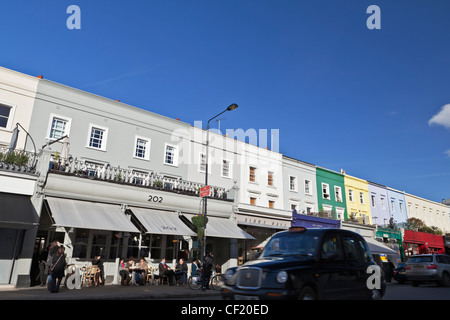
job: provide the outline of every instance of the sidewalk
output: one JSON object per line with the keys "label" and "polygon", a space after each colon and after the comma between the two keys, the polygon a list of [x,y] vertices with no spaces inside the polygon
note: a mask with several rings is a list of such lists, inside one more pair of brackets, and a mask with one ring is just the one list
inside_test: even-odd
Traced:
{"label": "sidewalk", "polygon": [[0,300],[119,300],[158,299],[162,300],[167,299],[175,299],[180,298],[193,300],[199,297],[216,297],[220,296],[220,292],[215,290],[209,290],[205,291],[199,290],[193,290],[186,286],[151,285],[141,286],[134,286],[107,285],[96,287],[84,287],[78,290],[70,290],[62,285],[58,293],[49,293],[46,288],[38,286],[29,288],[22,288],[4,287],[0,286]]}

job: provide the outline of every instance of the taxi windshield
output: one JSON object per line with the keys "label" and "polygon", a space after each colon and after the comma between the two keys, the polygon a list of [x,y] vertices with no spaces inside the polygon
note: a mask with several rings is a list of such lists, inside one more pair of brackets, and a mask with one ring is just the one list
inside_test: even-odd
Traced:
{"label": "taxi windshield", "polygon": [[282,233],[274,235],[268,242],[260,256],[260,258],[264,258],[280,256],[293,256],[314,257],[316,254],[318,246],[319,238],[318,234],[306,233],[301,233],[290,232],[286,233]]}

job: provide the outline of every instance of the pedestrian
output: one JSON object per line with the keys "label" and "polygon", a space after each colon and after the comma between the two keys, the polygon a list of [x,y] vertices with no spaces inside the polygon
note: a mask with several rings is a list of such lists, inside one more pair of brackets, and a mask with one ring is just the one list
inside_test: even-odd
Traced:
{"label": "pedestrian", "polygon": [[95,277],[95,286],[98,286],[99,284],[103,286],[105,281],[104,280],[104,272],[103,261],[101,260],[101,256],[96,256],[92,262],[92,265],[97,265],[98,267],[97,273]]}
{"label": "pedestrian", "polygon": [[203,292],[204,290],[208,290],[210,289],[209,285],[210,279],[212,273],[213,263],[213,255],[214,254],[210,253],[205,257],[205,262],[203,267],[202,288]]}
{"label": "pedestrian", "polygon": [[39,274],[40,286],[45,286],[47,279],[48,271],[48,267],[46,263],[48,257],[50,245],[47,246],[47,247],[42,250],[39,256],[39,270],[40,270]]}
{"label": "pedestrian", "polygon": [[129,280],[129,272],[124,258],[121,258],[120,262],[119,263],[119,273],[121,277],[121,285],[128,286]]}
{"label": "pedestrian", "polygon": [[51,293],[55,293],[59,292],[59,288],[63,277],[64,277],[64,273],[66,265],[65,253],[65,249],[63,245],[61,245],[53,257],[52,266],[49,271],[49,289]]}
{"label": "pedestrian", "polygon": [[389,258],[388,261],[386,276],[386,281],[389,283],[391,283],[391,279],[393,276],[393,272],[395,267],[391,260]]}

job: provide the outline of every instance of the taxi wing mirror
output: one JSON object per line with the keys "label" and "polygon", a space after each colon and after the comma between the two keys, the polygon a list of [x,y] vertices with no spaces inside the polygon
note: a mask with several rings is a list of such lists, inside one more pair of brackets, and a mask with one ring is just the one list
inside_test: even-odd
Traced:
{"label": "taxi wing mirror", "polygon": [[328,252],[322,253],[322,259],[327,260],[333,260],[337,258],[338,256],[337,252],[335,251],[330,251]]}

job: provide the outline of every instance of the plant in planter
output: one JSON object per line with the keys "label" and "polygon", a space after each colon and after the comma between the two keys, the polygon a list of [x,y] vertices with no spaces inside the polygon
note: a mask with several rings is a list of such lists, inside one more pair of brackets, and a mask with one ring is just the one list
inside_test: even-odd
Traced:
{"label": "plant in planter", "polygon": [[153,183],[153,187],[158,189],[162,189],[163,187],[163,182],[160,180],[155,180]]}
{"label": "plant in planter", "polygon": [[[199,247],[202,248],[203,248],[203,232],[204,220],[204,216],[198,214],[191,218],[192,222],[196,228],[197,235],[197,239],[199,243]],[[206,218],[206,225],[208,221],[208,218]]]}

